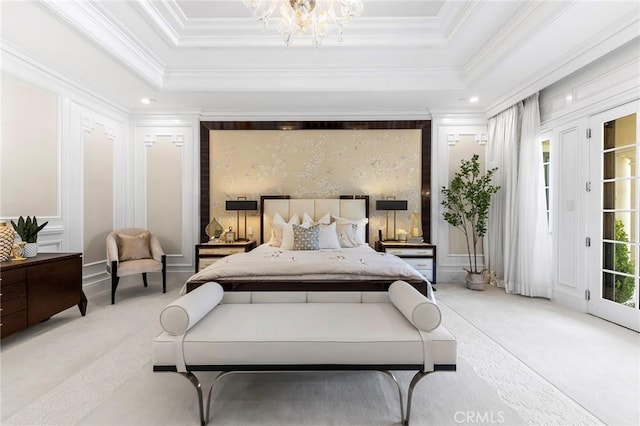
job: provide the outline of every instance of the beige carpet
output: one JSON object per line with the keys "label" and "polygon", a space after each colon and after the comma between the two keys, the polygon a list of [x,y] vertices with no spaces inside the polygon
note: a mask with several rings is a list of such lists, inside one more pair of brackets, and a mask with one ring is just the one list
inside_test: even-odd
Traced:
{"label": "beige carpet", "polygon": [[[109,294],[104,291],[89,296],[88,316],[81,318],[76,309],[71,309],[2,343],[2,425],[168,425],[199,424],[195,390],[187,380],[174,373],[152,373],[150,361],[150,341],[159,328],[156,318],[161,308],[175,298],[184,277],[172,276],[169,294],[161,295],[157,282],[151,281],[147,290],[134,280],[125,281],[118,290],[117,305],[109,306]],[[441,301],[445,326],[458,338],[459,371],[438,373],[427,377],[416,387],[411,425],[499,424],[512,425],[597,425],[601,422],[465,320]],[[322,372],[314,373],[243,374],[224,378],[214,391],[211,425],[396,425],[401,422],[395,387],[381,374],[360,372]],[[397,375],[404,393],[414,372],[398,372]],[[199,375],[205,387],[213,381],[215,373]]]}

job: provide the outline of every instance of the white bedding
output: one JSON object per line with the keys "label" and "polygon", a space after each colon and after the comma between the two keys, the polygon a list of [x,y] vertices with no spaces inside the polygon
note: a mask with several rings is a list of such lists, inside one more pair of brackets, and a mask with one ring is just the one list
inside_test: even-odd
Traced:
{"label": "white bedding", "polygon": [[399,257],[385,253],[377,252],[367,245],[351,248],[302,251],[284,250],[278,247],[272,247],[267,244],[263,244],[250,252],[234,254],[223,258],[190,277],[188,281],[214,281],[218,279],[240,279],[244,281],[298,280],[381,280],[398,279],[416,281],[427,281],[425,277]]}

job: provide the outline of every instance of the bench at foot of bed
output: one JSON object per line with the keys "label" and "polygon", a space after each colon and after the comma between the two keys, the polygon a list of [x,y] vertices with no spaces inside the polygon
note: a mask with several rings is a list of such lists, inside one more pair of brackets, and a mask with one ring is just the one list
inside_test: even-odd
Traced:
{"label": "bench at foot of bed", "polygon": [[[456,340],[441,324],[441,314],[433,298],[429,299],[405,282],[397,281],[385,292],[226,292],[216,283],[208,283],[181,297],[161,311],[160,321],[164,331],[153,340],[153,371],[158,372],[177,372],[190,380],[197,390],[201,424],[208,424],[212,388],[221,379],[233,373],[288,371],[380,371],[396,383],[399,398],[402,424],[409,424],[413,389],[424,376],[438,371],[456,371]],[[391,370],[417,370],[408,388],[405,416],[401,390]],[[205,406],[201,385],[194,372],[222,371],[208,392]]]}

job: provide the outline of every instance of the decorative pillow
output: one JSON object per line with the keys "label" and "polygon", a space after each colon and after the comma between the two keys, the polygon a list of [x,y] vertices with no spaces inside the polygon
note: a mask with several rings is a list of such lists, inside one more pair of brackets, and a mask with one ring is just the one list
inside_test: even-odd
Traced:
{"label": "decorative pillow", "polygon": [[439,326],[441,321],[441,312],[437,305],[409,284],[400,280],[391,284],[388,290],[389,297],[392,303],[413,325],[421,330],[428,332],[433,330]]}
{"label": "decorative pillow", "polygon": [[354,220],[333,216],[333,217],[338,225],[345,224],[353,224],[357,225],[356,240],[358,244],[366,244],[366,226],[368,223],[368,218],[358,219]]}
{"label": "decorative pillow", "polygon": [[[282,230],[282,237],[281,241],[280,248],[288,250],[293,250],[294,241],[293,224],[286,224],[281,226]],[[297,226],[302,226],[300,225],[294,225]],[[306,225],[301,225],[304,226]]]}
{"label": "decorative pillow", "polygon": [[338,240],[341,247],[346,248],[358,247],[360,245],[357,240],[358,227],[356,224],[348,223],[341,224],[337,222],[336,227],[336,231]]}
{"label": "decorative pillow", "polygon": [[319,241],[319,228],[320,226],[316,224],[306,228],[303,226],[296,225],[292,225],[294,237],[293,250],[320,250]]}
{"label": "decorative pillow", "polygon": [[294,214],[290,219],[288,223],[284,220],[280,214],[276,212],[273,217],[271,224],[271,238],[268,243],[271,246],[277,247],[281,247],[282,243],[285,225],[300,224],[300,220],[298,215]]}
{"label": "decorative pillow", "polygon": [[116,234],[116,239],[118,247],[119,259],[121,262],[129,260],[152,258],[150,246],[150,231],[145,231],[133,236],[125,234]]}
{"label": "decorative pillow", "polygon": [[306,224],[330,224],[331,222],[331,217],[330,213],[325,213],[319,220],[315,221],[313,219],[309,214],[305,212],[303,216],[302,224],[308,223]]}
{"label": "decorative pillow", "polygon": [[320,249],[340,249],[341,247],[339,242],[337,233],[336,228],[336,222],[329,224],[319,224],[319,243]]}

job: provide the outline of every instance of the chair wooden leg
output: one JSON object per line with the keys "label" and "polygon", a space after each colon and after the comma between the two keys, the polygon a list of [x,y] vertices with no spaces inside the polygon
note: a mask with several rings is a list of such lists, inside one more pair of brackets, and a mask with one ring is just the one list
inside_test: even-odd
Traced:
{"label": "chair wooden leg", "polygon": [[161,259],[162,263],[162,279],[163,293],[166,293],[166,255],[162,255]]}
{"label": "chair wooden leg", "polygon": [[115,293],[118,285],[119,279],[117,275],[117,262],[113,260],[111,270],[111,304],[115,304]]}
{"label": "chair wooden leg", "polygon": [[146,273],[142,273],[144,287],[148,287],[147,276],[147,274]]}

